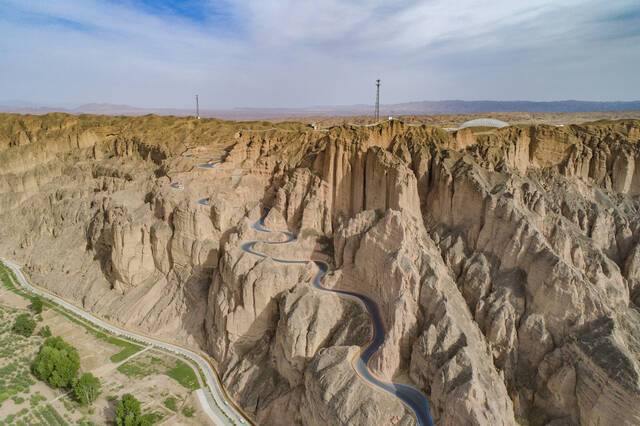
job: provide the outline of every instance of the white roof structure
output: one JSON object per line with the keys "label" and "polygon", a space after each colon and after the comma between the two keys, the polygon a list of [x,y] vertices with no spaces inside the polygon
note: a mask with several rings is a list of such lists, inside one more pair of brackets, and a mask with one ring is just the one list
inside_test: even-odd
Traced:
{"label": "white roof structure", "polygon": [[457,129],[462,129],[472,127],[490,127],[501,128],[509,126],[509,123],[500,120],[487,118],[479,118],[481,119],[476,119],[468,121],[460,125]]}

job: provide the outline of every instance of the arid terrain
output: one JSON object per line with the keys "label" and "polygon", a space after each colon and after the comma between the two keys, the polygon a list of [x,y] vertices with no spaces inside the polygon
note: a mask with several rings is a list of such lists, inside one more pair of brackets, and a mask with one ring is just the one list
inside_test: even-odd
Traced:
{"label": "arid terrain", "polygon": [[[524,125],[528,126],[542,124],[563,126],[567,125],[606,120],[630,120],[640,119],[640,111],[619,111],[615,112],[579,112],[563,113],[541,112],[501,112],[465,114],[403,115],[399,117],[402,121],[408,124],[439,126],[446,128],[455,128],[467,121],[488,117],[501,120],[514,125]],[[292,117],[269,120],[274,122],[291,121],[299,121],[310,124],[314,123],[320,127],[354,124],[370,124],[375,122],[374,118],[369,115],[342,117],[335,116],[331,117],[317,115],[302,117]],[[384,111],[389,113],[382,117],[398,117],[391,111]]]}
{"label": "arid terrain", "polygon": [[207,425],[211,422],[202,411],[193,391],[197,384],[193,384],[194,370],[176,369],[177,362],[175,358],[151,347],[141,347],[106,335],[88,324],[56,308],[48,307],[41,314],[36,315],[38,330],[47,327],[55,336],[59,336],[74,344],[78,351],[82,370],[94,374],[101,382],[101,393],[91,407],[83,406],[75,401],[70,391],[52,388],[31,374],[30,364],[45,338],[37,334],[27,337],[19,336],[12,332],[11,327],[16,316],[23,313],[30,314],[29,300],[11,284],[9,277],[0,265],[0,343],[0,425],[75,425],[90,426],[113,422],[117,400],[123,393],[133,393],[141,400],[143,409],[151,415],[157,424]]}
{"label": "arid terrain", "polygon": [[[242,122],[154,116],[124,117],[54,114],[31,116],[0,114],[0,255],[20,262],[34,283],[103,318],[128,328],[206,351],[213,358],[227,390],[258,425],[416,424],[410,409],[390,394],[366,383],[351,364],[373,335],[371,316],[357,301],[312,287],[319,264],[281,262],[313,259],[329,265],[322,287],[365,295],[378,306],[386,340],[368,363],[376,378],[414,386],[427,396],[436,425],[639,425],[640,421],[640,120],[626,117],[588,122],[569,115],[531,121],[495,116],[519,124],[499,129],[443,130],[469,117],[411,118],[364,126],[327,122],[314,129],[304,122]],[[264,215],[264,226],[291,234],[267,234],[254,224]],[[264,244],[278,237],[283,244]]]}

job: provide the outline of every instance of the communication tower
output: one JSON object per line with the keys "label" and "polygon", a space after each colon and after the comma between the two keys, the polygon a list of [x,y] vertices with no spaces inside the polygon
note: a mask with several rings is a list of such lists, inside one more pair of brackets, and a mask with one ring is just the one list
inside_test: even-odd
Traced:
{"label": "communication tower", "polygon": [[376,95],[375,114],[375,120],[379,122],[380,114],[379,102],[380,88],[381,80],[377,78],[376,83]]}

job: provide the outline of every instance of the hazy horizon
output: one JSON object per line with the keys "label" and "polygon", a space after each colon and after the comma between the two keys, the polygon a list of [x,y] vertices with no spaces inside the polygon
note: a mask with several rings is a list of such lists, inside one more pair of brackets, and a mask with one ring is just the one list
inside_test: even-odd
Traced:
{"label": "hazy horizon", "polygon": [[[195,110],[195,98],[192,98],[192,105],[183,107],[179,106],[164,105],[144,106],[121,103],[99,102],[73,103],[41,104],[15,99],[0,99],[0,107],[12,107],[16,109],[54,109],[58,108],[62,111],[66,110],[70,111],[92,106],[117,107],[122,107],[146,110]],[[563,99],[543,101],[524,99],[503,100],[485,99],[470,100],[462,99],[440,99],[438,100],[413,100],[389,104],[380,102],[381,108],[390,108],[399,105],[449,103],[459,102],[464,103],[496,103],[500,104],[521,103],[541,104],[545,103],[558,104],[566,102],[611,104],[620,103],[628,104],[633,103],[640,103],[640,99],[634,99],[626,101],[614,100],[595,101],[586,99]],[[272,106],[258,107],[247,105],[243,105],[228,107],[200,107],[201,111],[209,110],[213,111],[217,110],[224,111],[256,109],[267,110],[271,109],[294,110],[333,109],[361,107],[366,108],[373,108],[375,103],[360,103],[358,104],[319,105],[293,106]]]}
{"label": "hazy horizon", "polygon": [[0,66],[4,70],[0,86],[1,97],[44,106],[71,108],[88,103],[122,104],[143,108],[192,108],[194,94],[200,94],[202,109],[259,108],[295,108],[373,104],[376,78],[382,78],[382,104],[391,104],[432,100],[556,101],[560,100],[629,101],[640,99],[640,48],[640,5],[637,1],[621,0],[605,3],[592,0],[568,0],[560,4],[551,0],[493,1],[491,7],[481,0],[465,0],[454,6],[444,0],[352,1],[327,0],[313,4],[297,0],[232,1],[62,0],[57,2],[0,0]]}

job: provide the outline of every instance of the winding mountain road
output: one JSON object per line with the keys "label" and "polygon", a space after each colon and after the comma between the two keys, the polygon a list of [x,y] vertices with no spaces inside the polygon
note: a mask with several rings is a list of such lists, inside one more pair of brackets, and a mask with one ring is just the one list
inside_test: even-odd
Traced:
{"label": "winding mountain road", "polygon": [[[106,322],[100,319],[57,296],[30,284],[28,280],[23,274],[19,265],[5,258],[0,258],[3,263],[12,271],[22,287],[29,292],[49,300],[96,326],[113,334],[136,342],[155,347],[186,358],[195,363],[203,374],[208,392],[204,392],[201,388],[196,392],[201,403],[206,402],[203,407],[205,412],[216,425],[234,425],[251,423],[243,415],[240,410],[226,393],[221,384],[218,376],[212,365],[201,355],[191,350],[144,335],[126,330]],[[200,374],[196,374],[200,381]]]}
{"label": "winding mountain road", "polygon": [[241,247],[243,251],[262,258],[270,258],[276,262],[286,264],[306,264],[311,262],[315,263],[319,270],[313,280],[313,287],[318,290],[337,294],[343,297],[355,299],[364,305],[370,316],[374,327],[373,337],[370,341],[360,352],[353,366],[358,375],[367,382],[393,395],[399,399],[412,410],[420,426],[434,426],[430,412],[427,398],[420,390],[408,385],[384,381],[375,376],[368,365],[371,358],[380,348],[385,340],[385,331],[378,305],[368,296],[353,292],[326,288],[322,286],[322,280],[329,268],[328,264],[322,261],[314,260],[292,260],[275,258],[259,252],[254,249],[255,244],[259,242],[272,245],[287,244],[296,241],[296,237],[293,233],[286,231],[271,231],[264,225],[264,217],[253,224],[253,229],[265,233],[276,233],[283,234],[287,237],[285,241],[271,241],[255,240],[244,242]]}

